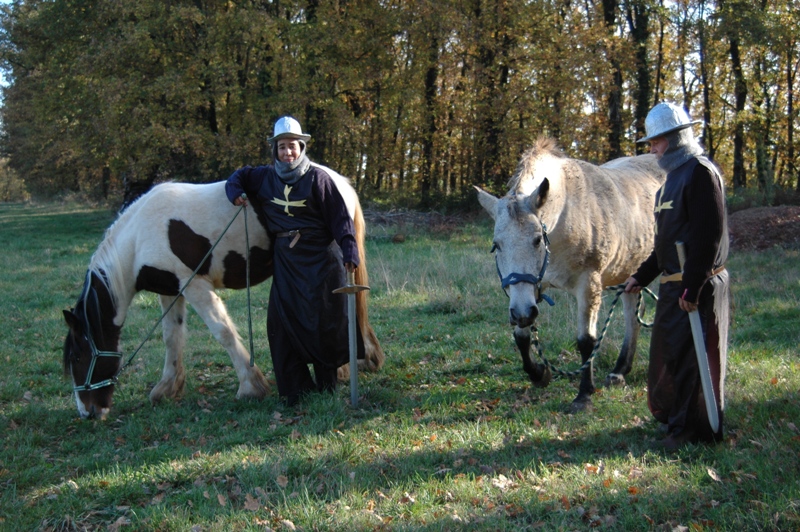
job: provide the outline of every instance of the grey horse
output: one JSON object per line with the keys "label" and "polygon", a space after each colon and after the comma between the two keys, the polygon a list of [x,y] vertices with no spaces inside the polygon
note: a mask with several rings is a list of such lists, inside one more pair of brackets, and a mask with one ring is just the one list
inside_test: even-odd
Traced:
{"label": "grey horse", "polygon": [[[654,197],[666,178],[653,155],[619,158],[600,166],[566,157],[551,138],[540,138],[522,157],[509,183],[509,191],[503,198],[497,198],[477,187],[479,202],[495,221],[493,247],[502,284],[509,297],[509,321],[515,326],[514,337],[521,354],[524,368],[535,385],[545,387],[550,381],[550,369],[531,360],[531,327],[535,322],[545,290],[551,287],[566,291],[576,297],[578,310],[577,343],[583,362],[588,360],[595,346],[597,323],[603,288],[621,283],[648,257],[653,248],[654,232]],[[636,314],[636,294],[622,294],[625,334],[616,365],[605,381],[610,384],[624,384],[626,375],[631,368],[639,332],[639,325]],[[578,395],[573,401],[571,411],[581,411],[591,406],[591,395],[595,390],[592,363],[582,372]]]}

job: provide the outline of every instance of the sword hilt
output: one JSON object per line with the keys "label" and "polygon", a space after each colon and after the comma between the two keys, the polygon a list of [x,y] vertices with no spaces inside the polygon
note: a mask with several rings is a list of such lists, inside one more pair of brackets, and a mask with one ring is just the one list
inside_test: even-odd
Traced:
{"label": "sword hilt", "polygon": [[684,242],[680,241],[676,241],[675,245],[676,245],[677,252],[681,271],[683,271],[686,258],[686,251]]}
{"label": "sword hilt", "polygon": [[366,290],[370,290],[370,287],[362,285],[355,284],[355,280],[354,271],[347,271],[347,284],[344,286],[331,291],[335,294],[354,294]]}

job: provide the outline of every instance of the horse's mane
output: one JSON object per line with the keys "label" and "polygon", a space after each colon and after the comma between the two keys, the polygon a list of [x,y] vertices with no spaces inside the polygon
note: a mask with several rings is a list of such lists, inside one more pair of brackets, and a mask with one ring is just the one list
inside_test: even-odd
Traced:
{"label": "horse's mane", "polygon": [[522,184],[533,175],[533,170],[535,162],[541,158],[548,155],[555,158],[564,158],[566,157],[562,150],[558,147],[556,140],[551,137],[540,136],[535,142],[534,145],[523,153],[515,171],[508,183],[509,190],[509,194],[516,194]]}
{"label": "horse's mane", "polygon": [[127,285],[123,275],[123,271],[117,243],[117,236],[127,224],[129,219],[136,213],[144,202],[148,193],[138,199],[124,210],[106,230],[103,238],[92,256],[88,267],[89,271],[97,274],[97,278],[104,282],[116,307],[119,299],[126,291]]}

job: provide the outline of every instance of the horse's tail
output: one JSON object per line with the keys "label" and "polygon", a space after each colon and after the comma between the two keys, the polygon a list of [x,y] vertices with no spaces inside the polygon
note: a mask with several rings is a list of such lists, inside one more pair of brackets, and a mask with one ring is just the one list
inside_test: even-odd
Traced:
{"label": "horse's tail", "polygon": [[[363,368],[370,371],[377,371],[382,367],[385,361],[385,355],[375,333],[368,321],[367,291],[361,291],[356,294],[357,321],[362,334],[365,350],[365,357]],[[366,225],[360,203],[356,201],[356,207],[354,221],[360,266],[355,270],[355,283],[359,285],[368,286],[368,277],[365,246]]]}

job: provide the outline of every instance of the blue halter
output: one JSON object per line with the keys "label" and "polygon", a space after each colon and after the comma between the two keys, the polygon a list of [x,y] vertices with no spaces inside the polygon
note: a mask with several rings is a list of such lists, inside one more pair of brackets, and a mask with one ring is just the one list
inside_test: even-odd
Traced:
{"label": "blue halter", "polygon": [[[529,283],[534,285],[537,293],[537,304],[543,300],[547,302],[550,306],[554,306],[554,301],[548,296],[542,292],[541,284],[548,266],[550,253],[546,225],[542,223],[543,234],[545,245],[545,257],[542,266],[538,275],[512,272],[504,278],[500,270],[496,255],[495,254],[497,272],[501,282],[501,287],[506,294],[505,289],[511,285],[517,284],[522,282]],[[490,252],[494,252],[497,248],[496,243],[492,248]]]}

